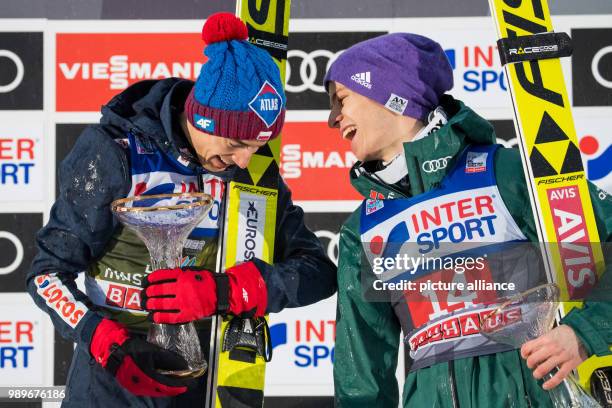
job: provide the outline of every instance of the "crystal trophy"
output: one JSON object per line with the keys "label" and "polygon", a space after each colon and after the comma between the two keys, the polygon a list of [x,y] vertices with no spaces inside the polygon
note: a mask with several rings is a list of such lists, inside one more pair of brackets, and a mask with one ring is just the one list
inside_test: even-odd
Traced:
{"label": "crystal trophy", "polygon": [[[553,283],[538,286],[516,295],[500,299],[498,307],[485,317],[482,323],[480,331],[486,337],[496,342],[510,345],[519,349],[525,342],[537,338],[551,330],[553,325],[559,304],[559,287]],[[570,373],[562,383],[549,391],[554,408],[600,408],[599,404],[580,387],[572,373]],[[558,370],[554,369],[543,377],[544,381],[551,379]]]}
{"label": "crystal trophy", "polygon": [[[112,211],[122,224],[133,231],[145,244],[149,252],[152,270],[179,268],[184,244],[191,231],[198,225],[210,209],[213,201],[210,195],[199,193],[176,193],[129,197],[114,201],[111,205]],[[188,365],[184,370],[172,371],[160,370],[160,374],[182,377],[197,377],[203,375],[208,366],[203,354],[194,324],[190,322],[185,324],[151,324],[148,332],[147,341],[178,354],[186,360]]]}

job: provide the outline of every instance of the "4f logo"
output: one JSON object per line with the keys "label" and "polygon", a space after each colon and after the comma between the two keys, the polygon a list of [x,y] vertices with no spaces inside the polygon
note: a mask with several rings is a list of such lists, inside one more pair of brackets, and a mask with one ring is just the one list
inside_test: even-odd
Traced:
{"label": "4f logo", "polygon": [[210,133],[214,133],[215,127],[215,122],[213,119],[207,118],[198,114],[194,114],[194,122],[197,128],[206,132]]}

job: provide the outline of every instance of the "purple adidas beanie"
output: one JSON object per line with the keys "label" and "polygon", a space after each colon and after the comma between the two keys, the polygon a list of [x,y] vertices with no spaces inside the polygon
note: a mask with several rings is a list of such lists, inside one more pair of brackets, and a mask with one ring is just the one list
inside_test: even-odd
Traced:
{"label": "purple adidas beanie", "polygon": [[391,111],[425,121],[428,114],[438,106],[440,96],[453,87],[453,72],[445,52],[438,43],[426,37],[409,33],[393,33],[374,38],[355,44],[340,54],[330,67],[323,82],[327,90],[330,81],[337,81],[350,89],[383,105]]}

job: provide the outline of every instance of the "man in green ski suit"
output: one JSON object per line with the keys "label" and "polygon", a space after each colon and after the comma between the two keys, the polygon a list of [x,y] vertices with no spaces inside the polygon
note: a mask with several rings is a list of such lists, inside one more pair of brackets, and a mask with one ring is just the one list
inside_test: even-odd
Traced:
{"label": "man in green ski suit", "polygon": [[[407,338],[432,322],[414,311],[419,308],[405,300],[398,302],[375,302],[363,297],[375,275],[362,249],[368,242],[364,235],[369,226],[362,220],[377,216],[378,211],[402,198],[420,211],[432,211],[450,195],[462,197],[459,207],[446,204],[448,217],[476,213],[468,207],[483,197],[495,216],[471,221],[482,238],[489,232],[497,234],[491,241],[538,241],[520,156],[518,150],[497,147],[492,126],[461,102],[445,94],[453,85],[452,70],[441,46],[428,38],[413,34],[395,33],[364,41],[346,50],[330,67],[324,82],[333,104],[328,125],[338,128],[359,160],[350,172],[351,183],[366,199],[344,224],[340,234],[338,277],[338,302],[334,373],[336,402],[343,407],[398,407],[398,388],[395,374],[401,330]],[[425,350],[443,350],[421,359],[418,350],[407,351],[409,368],[403,392],[403,405],[413,407],[540,407],[552,406],[547,390],[555,387],[577,366],[590,355],[610,355],[612,304],[593,300],[612,289],[612,273],[608,269],[590,293],[584,309],[574,309],[548,334],[524,344],[520,351],[480,342],[471,346],[468,337],[446,349],[431,347]],[[589,185],[601,242],[612,241],[612,196]],[[409,242],[431,236],[425,225],[420,224],[404,234]],[[556,366],[560,369],[551,380],[540,380]],[[479,191],[494,192],[479,197]],[[484,220],[489,222],[490,229],[484,228]]]}

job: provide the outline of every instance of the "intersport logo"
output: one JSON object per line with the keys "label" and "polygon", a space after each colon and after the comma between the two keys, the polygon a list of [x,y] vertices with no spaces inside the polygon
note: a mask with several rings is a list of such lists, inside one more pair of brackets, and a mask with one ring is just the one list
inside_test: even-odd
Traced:
{"label": "intersport logo", "polygon": [[289,122],[284,125],[282,140],[281,157],[281,173],[291,189],[294,200],[358,200],[362,198],[351,186],[349,180],[349,173],[350,169],[357,159],[351,151],[348,143],[341,138],[337,129],[331,129],[324,122]]}
{"label": "intersport logo", "polygon": [[198,33],[58,33],[56,39],[56,111],[96,111],[116,94],[136,82],[147,79],[160,79],[170,77],[177,77],[195,80],[206,59],[202,53],[203,44]]}

